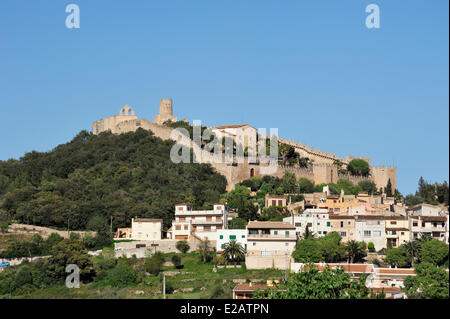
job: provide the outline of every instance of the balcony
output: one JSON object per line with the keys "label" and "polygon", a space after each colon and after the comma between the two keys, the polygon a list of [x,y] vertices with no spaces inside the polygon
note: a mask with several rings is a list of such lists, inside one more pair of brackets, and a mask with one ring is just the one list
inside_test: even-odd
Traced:
{"label": "balcony", "polygon": [[223,221],[219,220],[221,221],[206,221],[198,220],[200,221],[195,220],[193,222],[192,220],[192,225],[223,225]]}
{"label": "balcony", "polygon": [[250,240],[272,240],[279,241],[292,240],[296,240],[296,236],[295,232],[293,232],[288,235],[287,236],[284,234],[275,235],[271,234],[249,234],[247,238],[248,242]]}
{"label": "balcony", "polygon": [[399,236],[399,232],[395,231],[386,231],[386,238],[398,238]]}
{"label": "balcony", "polygon": [[210,210],[206,211],[177,211],[175,212],[175,216],[222,216],[224,215],[224,211],[218,210]]}

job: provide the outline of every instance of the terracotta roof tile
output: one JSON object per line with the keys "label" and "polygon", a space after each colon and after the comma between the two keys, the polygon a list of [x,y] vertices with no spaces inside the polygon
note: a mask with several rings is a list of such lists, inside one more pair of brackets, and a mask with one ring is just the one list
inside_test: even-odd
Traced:
{"label": "terracotta roof tile", "polygon": [[247,226],[248,229],[255,229],[253,228],[262,229],[296,229],[296,227],[289,223],[285,222],[275,222],[255,221],[250,221]]}

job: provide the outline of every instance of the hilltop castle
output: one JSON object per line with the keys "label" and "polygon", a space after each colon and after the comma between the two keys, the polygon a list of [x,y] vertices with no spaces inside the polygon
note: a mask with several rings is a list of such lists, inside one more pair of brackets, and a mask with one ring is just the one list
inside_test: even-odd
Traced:
{"label": "hilltop castle", "polygon": [[[346,168],[349,162],[356,157],[350,156],[344,158],[316,149],[295,141],[279,138],[280,142],[290,145],[302,156],[313,160],[313,165],[307,168],[278,167],[275,173],[269,175],[282,177],[285,172],[291,172],[298,178],[304,177],[318,184],[325,183],[335,183],[341,178],[350,180],[354,183],[364,180],[372,180],[376,185],[378,189],[386,187],[389,179],[391,180],[392,188],[396,190],[396,167],[384,166],[370,166],[370,177],[344,175],[339,172],[340,168]],[[143,118],[139,119],[132,108],[127,105],[120,109],[118,114],[93,122],[92,130],[94,135],[106,131],[110,131],[114,134],[119,134],[134,131],[139,128],[152,131],[158,137],[162,139],[171,139],[172,128],[162,124],[168,120],[176,122],[178,118],[173,115],[173,101],[169,99],[160,99],[159,112],[154,118],[153,123]],[[264,175],[264,164],[243,162],[245,163],[210,163],[216,170],[226,177],[229,189],[233,189],[235,184],[251,177]],[[232,137],[234,141],[245,146],[251,144],[247,137],[249,131],[257,132],[256,128],[246,124],[239,125],[229,125],[209,128],[220,138],[227,136]],[[370,158],[361,158],[367,161],[370,165]],[[195,144],[186,145],[195,148]],[[340,163],[341,167],[336,164]]]}

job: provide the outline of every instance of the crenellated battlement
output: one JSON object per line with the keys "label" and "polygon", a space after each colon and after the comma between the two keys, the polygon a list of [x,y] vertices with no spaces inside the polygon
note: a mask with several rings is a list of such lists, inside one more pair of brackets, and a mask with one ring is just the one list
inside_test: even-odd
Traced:
{"label": "crenellated battlement", "polygon": [[[226,177],[230,188],[233,188],[235,184],[253,176],[263,176],[269,174],[273,176],[281,177],[287,172],[293,173],[298,178],[307,178],[317,184],[326,183],[336,183],[341,178],[350,180],[351,182],[356,183],[365,180],[371,180],[376,184],[378,188],[386,186],[389,180],[391,180],[392,188],[396,189],[396,167],[390,166],[370,166],[370,176],[363,177],[341,174],[340,167],[335,163],[339,160],[342,164],[342,168],[345,168],[352,159],[362,159],[366,161],[370,164],[370,158],[366,157],[360,157],[348,156],[344,158],[332,153],[317,149],[302,142],[298,142],[293,139],[287,139],[282,137],[278,137],[278,141],[293,147],[303,157],[308,157],[313,164],[306,168],[277,166],[276,172],[266,173],[264,165],[245,163],[237,163],[237,165],[223,162],[223,163],[216,162],[211,164],[217,171]],[[165,140],[171,139],[172,128],[162,125],[164,121],[177,119],[172,112],[172,100],[168,99],[164,99],[160,101],[159,113],[153,122],[143,118],[139,119],[132,108],[127,105],[119,110],[119,114],[93,122],[93,134],[99,134],[105,131],[110,131],[114,134],[120,134],[128,132],[135,131],[139,128],[152,131],[158,137]],[[190,141],[177,141],[176,142],[193,148],[195,153],[200,155],[206,152]],[[269,134],[259,135],[264,139],[270,139]],[[218,127],[210,125],[206,128],[213,130]],[[200,156],[200,158],[207,158],[207,156]]]}

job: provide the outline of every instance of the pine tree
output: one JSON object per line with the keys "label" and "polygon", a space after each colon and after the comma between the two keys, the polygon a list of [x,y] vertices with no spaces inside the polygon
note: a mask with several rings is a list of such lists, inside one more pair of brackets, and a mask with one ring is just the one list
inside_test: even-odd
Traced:
{"label": "pine tree", "polygon": [[387,198],[388,197],[392,197],[393,195],[392,191],[392,187],[391,180],[389,179],[386,186],[385,190]]}

